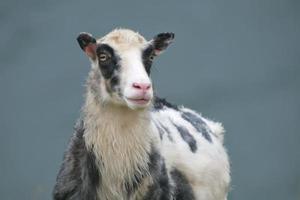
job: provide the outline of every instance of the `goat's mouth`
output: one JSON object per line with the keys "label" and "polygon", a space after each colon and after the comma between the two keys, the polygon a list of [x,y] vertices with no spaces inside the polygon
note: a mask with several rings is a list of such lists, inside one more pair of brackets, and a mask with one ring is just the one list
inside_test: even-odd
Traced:
{"label": "goat's mouth", "polygon": [[149,103],[151,99],[150,98],[146,98],[142,97],[144,98],[126,98],[127,100],[136,104],[142,105],[147,104]]}
{"label": "goat's mouth", "polygon": [[126,97],[126,100],[132,104],[134,104],[140,106],[144,106],[148,105],[151,100],[151,98],[147,97],[136,97],[134,98]]}

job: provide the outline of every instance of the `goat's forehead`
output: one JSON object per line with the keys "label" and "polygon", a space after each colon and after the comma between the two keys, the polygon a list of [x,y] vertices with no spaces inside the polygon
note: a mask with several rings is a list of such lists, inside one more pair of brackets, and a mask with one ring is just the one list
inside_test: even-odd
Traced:
{"label": "goat's forehead", "polygon": [[146,39],[138,33],[128,29],[116,29],[106,35],[98,40],[97,42],[101,44],[102,43],[104,43],[109,45],[116,50],[120,52],[124,52],[128,50],[135,49],[141,49],[145,47],[148,43]]}

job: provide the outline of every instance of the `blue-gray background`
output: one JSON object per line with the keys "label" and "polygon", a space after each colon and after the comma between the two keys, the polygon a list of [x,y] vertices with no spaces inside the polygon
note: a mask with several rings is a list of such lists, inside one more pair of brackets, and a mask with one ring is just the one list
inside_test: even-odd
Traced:
{"label": "blue-gray background", "polygon": [[35,200],[50,199],[52,190],[62,157],[72,131],[72,126],[79,115],[83,97],[85,78],[89,70],[88,60],[78,46],[75,39],[79,32],[86,31],[100,37],[115,27],[127,27],[138,31],[149,39],[157,33],[171,30],[176,33],[176,40],[168,50],[156,61],[152,75],[158,94],[176,103],[185,105],[197,110],[206,116],[222,122],[227,130],[226,143],[232,164],[232,188],[229,199],[234,200],[286,200],[300,199],[300,137],[299,133],[300,113],[300,2],[296,0],[246,0],[144,1],[99,1],[7,0],[0,3],[0,130],[0,193],[3,200],[31,199]]}

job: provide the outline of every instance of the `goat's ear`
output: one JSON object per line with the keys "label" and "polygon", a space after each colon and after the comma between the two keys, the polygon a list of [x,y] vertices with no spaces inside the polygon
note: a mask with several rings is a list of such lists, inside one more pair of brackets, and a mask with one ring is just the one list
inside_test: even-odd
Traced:
{"label": "goat's ear", "polygon": [[96,58],[96,40],[91,34],[84,32],[81,32],[77,38],[78,43],[81,48],[91,59],[95,60]]}
{"label": "goat's ear", "polygon": [[154,48],[154,54],[156,55],[160,55],[172,42],[174,40],[175,34],[171,32],[166,32],[164,33],[160,33],[154,37],[152,41],[151,42]]}

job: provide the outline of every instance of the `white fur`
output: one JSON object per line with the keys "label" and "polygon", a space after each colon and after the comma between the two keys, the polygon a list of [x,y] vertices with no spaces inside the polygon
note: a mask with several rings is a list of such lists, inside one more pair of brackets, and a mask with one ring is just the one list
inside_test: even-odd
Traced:
{"label": "white fur", "polygon": [[[133,97],[137,96],[138,91],[132,87],[133,83],[151,84],[151,81],[144,68],[143,64],[141,60],[141,50],[136,49],[132,49],[125,52],[123,53],[121,57],[121,64],[122,68],[120,73],[122,82],[121,81],[121,86],[126,101],[129,107],[134,108],[136,107],[130,103],[130,102],[126,100],[127,97]],[[152,88],[148,91],[146,96],[151,99],[152,99],[153,95],[153,91]]]}
{"label": "white fur", "polygon": [[125,180],[129,180],[139,168],[138,165],[142,170],[146,170],[148,166],[148,158],[147,153],[151,151],[151,141],[157,141],[154,143],[158,143],[157,135],[153,135],[153,128],[149,118],[149,113],[143,110],[139,111],[134,111],[125,107],[117,105],[110,105],[102,106],[94,102],[92,94],[87,93],[87,100],[84,108],[85,128],[85,132],[84,137],[88,148],[92,149],[96,156],[97,160],[102,162],[97,164],[101,170],[101,180],[102,186],[99,190],[100,199],[125,199],[124,194],[126,194],[125,190],[122,186]]}
{"label": "white fur", "polygon": [[[217,138],[213,136],[213,143],[210,143],[197,132],[194,127],[186,121],[180,116],[179,112],[172,109],[165,109],[158,112],[154,112],[152,116],[154,119],[159,121],[171,131],[174,142],[169,141],[167,137],[163,139],[162,148],[162,153],[166,159],[167,165],[170,171],[174,167],[175,167],[184,173],[191,184],[198,200],[222,200],[226,199],[230,180],[229,171],[229,166],[228,157],[221,141]],[[182,139],[175,126],[170,121],[170,119],[178,125],[183,126],[188,129],[189,133],[196,139],[198,148],[196,153],[191,152],[186,142]],[[216,123],[200,117],[213,124]],[[190,109],[182,108],[182,110],[186,111]]]}

